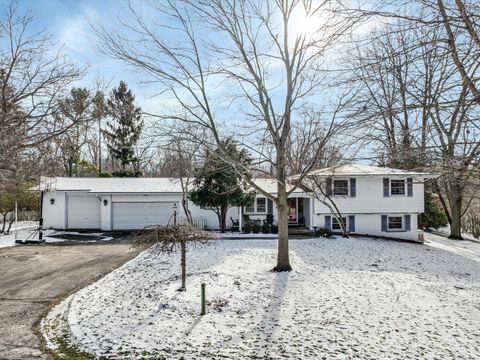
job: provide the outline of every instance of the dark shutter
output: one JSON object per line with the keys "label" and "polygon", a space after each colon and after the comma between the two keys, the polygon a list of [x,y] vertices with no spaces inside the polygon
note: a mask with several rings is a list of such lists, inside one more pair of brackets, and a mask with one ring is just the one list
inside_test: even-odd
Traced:
{"label": "dark shutter", "polygon": [[410,231],[411,229],[411,215],[406,215],[404,216],[405,226],[405,231]]}
{"label": "dark shutter", "polygon": [[348,231],[351,233],[355,232],[355,216],[353,215],[349,215],[348,218]]}
{"label": "dark shutter", "polygon": [[389,178],[383,178],[383,196],[385,197],[389,197],[390,195],[390,182]]}
{"label": "dark shutter", "polygon": [[327,178],[326,181],[326,194],[327,196],[331,196],[332,194],[332,180],[331,178]]}
{"label": "dark shutter", "polygon": [[273,214],[273,201],[271,199],[267,199],[267,214]]}
{"label": "dark shutter", "polygon": [[407,178],[407,195],[408,197],[412,197],[413,195],[413,179],[411,178]]}
{"label": "dark shutter", "polygon": [[350,197],[356,197],[356,178],[351,178],[350,181]]}
{"label": "dark shutter", "polygon": [[381,231],[383,232],[387,232],[388,230],[388,219],[387,215],[381,215]]}
{"label": "dark shutter", "polygon": [[325,228],[329,230],[331,230],[331,216],[327,215],[326,217],[325,215]]}

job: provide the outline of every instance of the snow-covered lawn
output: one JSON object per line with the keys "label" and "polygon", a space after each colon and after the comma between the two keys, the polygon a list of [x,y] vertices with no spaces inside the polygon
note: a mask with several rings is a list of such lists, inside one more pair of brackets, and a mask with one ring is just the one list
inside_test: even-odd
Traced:
{"label": "snow-covered lawn", "polygon": [[[274,273],[269,271],[275,263],[276,240],[223,240],[207,247],[191,249],[188,255],[187,292],[176,292],[179,285],[179,256],[156,256],[146,252],[75,295],[69,300],[67,317],[73,339],[82,349],[99,356],[127,359],[149,354],[164,358],[208,359],[217,358],[247,359],[282,358],[294,359],[319,358],[403,358],[472,359],[480,357],[480,244],[471,242],[457,242],[426,234],[428,244],[422,245],[365,238],[291,240],[290,245],[293,271],[289,273]],[[207,284],[208,314],[200,317],[200,285],[203,281]]]}

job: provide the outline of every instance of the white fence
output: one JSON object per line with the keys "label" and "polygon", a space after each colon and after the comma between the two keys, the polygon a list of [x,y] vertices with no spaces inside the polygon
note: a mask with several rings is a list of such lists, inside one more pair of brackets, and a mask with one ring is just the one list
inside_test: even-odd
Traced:
{"label": "white fence", "polygon": [[[192,220],[192,224],[195,228],[200,229],[206,229],[206,220],[202,217],[193,217]],[[177,223],[180,224],[187,224],[188,222],[187,218],[182,216],[177,218]]]}

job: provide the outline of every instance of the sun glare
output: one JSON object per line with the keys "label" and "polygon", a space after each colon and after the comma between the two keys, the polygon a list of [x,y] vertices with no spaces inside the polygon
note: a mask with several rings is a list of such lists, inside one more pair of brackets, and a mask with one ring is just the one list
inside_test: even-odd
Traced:
{"label": "sun glare", "polygon": [[307,13],[304,8],[299,6],[294,11],[291,16],[289,24],[289,30],[292,37],[304,36],[309,37],[313,36],[317,32],[319,25],[320,18],[318,14],[312,15]]}

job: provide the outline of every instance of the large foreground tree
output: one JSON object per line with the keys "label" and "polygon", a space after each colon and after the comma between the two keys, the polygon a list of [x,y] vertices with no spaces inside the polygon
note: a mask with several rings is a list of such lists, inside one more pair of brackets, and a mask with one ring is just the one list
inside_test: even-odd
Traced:
{"label": "large foreground tree", "polygon": [[230,136],[242,147],[248,149],[253,158],[250,168],[252,174],[269,174],[277,181],[277,192],[273,194],[258,186],[253,177],[244,177],[251,187],[274,202],[278,209],[279,238],[276,271],[291,271],[288,237],[287,200],[297,187],[289,183],[291,153],[297,140],[292,131],[295,125],[301,126],[307,134],[308,141],[302,149],[313,156],[298,169],[301,180],[318,162],[315,154],[322,154],[321,148],[338,128],[335,118],[338,109],[322,112],[320,118],[307,116],[301,113],[300,108],[307,109],[309,103],[320,110],[330,104],[331,96],[328,92],[320,94],[326,78],[328,63],[324,61],[325,55],[352,30],[357,18],[333,15],[337,8],[332,2],[307,0],[278,0],[274,1],[252,0],[168,0],[156,3],[147,9],[151,16],[144,17],[142,8],[130,5],[128,17],[123,19],[121,32],[106,28],[101,25],[96,26],[101,52],[122,60],[149,75],[149,84],[157,87],[156,92],[169,100],[159,116],[170,120],[188,122],[209,131],[224,160],[232,165],[240,175],[245,173],[244,165],[231,158],[224,147],[224,140]]}

